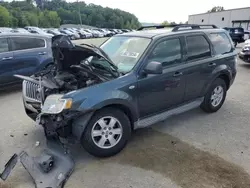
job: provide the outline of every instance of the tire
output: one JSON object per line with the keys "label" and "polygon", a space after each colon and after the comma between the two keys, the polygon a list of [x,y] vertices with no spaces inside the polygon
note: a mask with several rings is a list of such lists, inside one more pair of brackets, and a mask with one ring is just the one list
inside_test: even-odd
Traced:
{"label": "tire", "polygon": [[[223,104],[225,100],[227,92],[227,89],[226,84],[224,80],[220,78],[217,78],[211,85],[208,91],[205,96],[203,103],[201,105],[201,109],[209,113],[213,113],[219,110]],[[222,94],[217,94],[220,93],[221,93],[222,91]]]}
{"label": "tire", "polygon": [[[85,150],[95,157],[109,157],[114,155],[120,152],[126,145],[131,135],[131,124],[129,119],[123,112],[118,109],[114,108],[106,108],[100,111],[99,111],[92,117],[85,130],[83,134],[81,139],[81,143]],[[113,126],[111,126],[111,119],[114,121]],[[93,131],[95,131],[95,136],[93,132]],[[102,124],[102,129],[101,127]]]}

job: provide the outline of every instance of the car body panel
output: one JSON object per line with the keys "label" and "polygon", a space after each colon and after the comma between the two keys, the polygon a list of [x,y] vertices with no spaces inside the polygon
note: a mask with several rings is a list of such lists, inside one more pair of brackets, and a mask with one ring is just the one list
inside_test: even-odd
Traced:
{"label": "car body panel", "polygon": [[[53,63],[53,60],[51,46],[51,38],[44,36],[39,36],[31,34],[26,34],[15,33],[11,34],[1,35],[1,37],[7,37],[9,42],[10,48],[10,50],[12,50],[12,46],[11,39],[15,37],[23,37],[43,39],[45,42],[45,47],[41,48],[36,48],[20,50],[16,50],[8,52],[0,53],[0,69],[1,67],[0,76],[0,85],[5,86],[11,85],[16,83],[20,83],[20,80],[13,76],[15,74],[19,74],[23,75],[30,76],[38,71],[39,71],[46,67],[48,64]],[[2,59],[5,58],[9,58],[11,59],[4,60]]]}

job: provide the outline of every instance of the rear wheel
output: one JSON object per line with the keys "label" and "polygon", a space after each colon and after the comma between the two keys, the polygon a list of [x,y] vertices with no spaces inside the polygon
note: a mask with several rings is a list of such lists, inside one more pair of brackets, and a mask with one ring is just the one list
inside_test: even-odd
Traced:
{"label": "rear wheel", "polygon": [[203,103],[201,104],[201,108],[206,112],[212,113],[215,112],[219,110],[223,104],[225,100],[227,92],[227,88],[224,80],[220,78],[217,78],[212,84],[209,89],[206,95],[205,96]]}
{"label": "rear wheel", "polygon": [[129,120],[127,116],[123,112],[118,109],[110,108],[106,108],[96,113],[92,118],[87,126],[85,131],[82,136],[81,142],[84,148],[91,154],[97,157],[108,157],[116,154],[122,150],[125,146],[130,137],[131,133],[131,125]]}

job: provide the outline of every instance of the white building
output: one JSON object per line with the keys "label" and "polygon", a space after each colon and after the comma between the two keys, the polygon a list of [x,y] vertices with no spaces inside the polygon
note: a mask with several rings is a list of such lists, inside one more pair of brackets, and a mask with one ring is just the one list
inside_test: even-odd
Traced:
{"label": "white building", "polygon": [[242,8],[226,10],[219,12],[206,13],[191,15],[189,15],[188,22],[190,24],[213,24],[219,27],[241,27],[245,29],[243,30],[247,30],[250,31],[250,7],[245,7],[247,8]]}

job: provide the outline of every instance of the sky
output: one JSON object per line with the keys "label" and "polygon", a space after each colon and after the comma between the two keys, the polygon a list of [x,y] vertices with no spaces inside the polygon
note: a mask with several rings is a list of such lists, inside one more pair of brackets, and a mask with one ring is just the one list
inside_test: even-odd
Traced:
{"label": "sky", "polygon": [[[157,23],[161,23],[166,20],[169,21],[174,21],[178,23],[180,22],[184,22],[188,20],[188,15],[202,13],[206,12],[210,9],[215,6],[222,6],[226,9],[239,8],[246,7],[250,6],[249,0],[238,0],[240,1],[234,0],[82,0],[87,3],[91,3],[99,5],[106,7],[114,8],[118,8],[129,12],[134,14],[138,18],[140,22]],[[66,0],[71,2],[76,0]]]}

